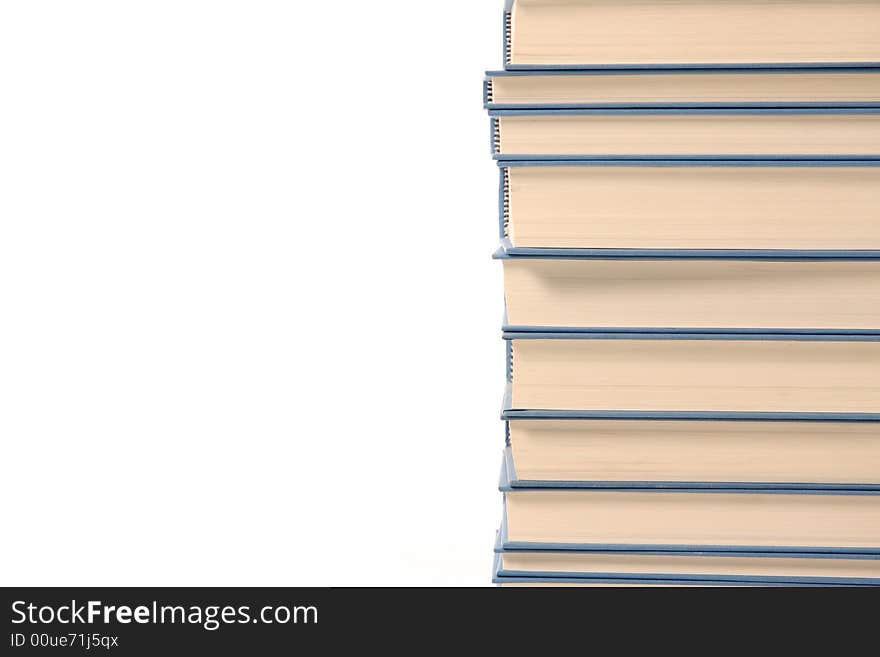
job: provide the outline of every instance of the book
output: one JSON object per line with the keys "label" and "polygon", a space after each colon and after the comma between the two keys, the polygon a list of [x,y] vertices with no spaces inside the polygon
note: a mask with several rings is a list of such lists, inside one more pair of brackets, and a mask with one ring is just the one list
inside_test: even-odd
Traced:
{"label": "book", "polygon": [[[869,578],[861,578],[784,575],[772,576],[733,575],[721,573],[714,575],[684,573],[680,574],[659,572],[634,573],[598,572],[518,570],[523,564],[532,565],[532,560],[524,557],[537,556],[536,567],[565,568],[581,564],[580,560],[570,558],[575,555],[589,555],[589,553],[506,552],[495,556],[492,582],[504,587],[543,586],[620,587],[715,587],[737,586],[786,587],[854,587],[877,586],[880,581]],[[584,567],[617,566],[613,563],[600,562],[583,564]],[[636,564],[640,564],[639,559],[635,557]]]}
{"label": "book", "polygon": [[507,422],[506,466],[511,487],[533,487],[602,488],[619,487],[658,489],[679,487],[700,488],[873,489],[880,489],[880,423],[853,421],[789,421],[614,419],[512,419]]}
{"label": "book", "polygon": [[789,257],[756,255],[747,251],[721,258],[709,252],[681,254],[675,251],[640,258],[614,257],[598,253],[543,254],[536,248],[527,255],[512,255],[504,248],[495,255],[503,262],[507,329],[517,331],[547,327],[573,329],[644,329],[668,331],[709,330],[714,332],[763,331],[774,333],[868,333],[880,335],[880,250],[871,255],[837,253],[808,257],[808,252]]}
{"label": "book", "polygon": [[712,67],[736,65],[768,66],[777,65],[865,65],[880,62],[880,4],[869,0],[723,0],[508,0],[504,14],[504,56],[506,68],[554,67],[565,68],[684,66]]}
{"label": "book", "polygon": [[768,334],[592,332],[505,332],[508,357],[507,369],[510,386],[509,410],[520,409],[555,411],[558,419],[569,417],[559,411],[576,413],[573,417],[621,412],[679,419],[693,413],[726,418],[737,412],[742,419],[765,419],[764,414],[791,419],[817,416],[826,419],[872,419],[880,417],[880,335],[778,335]]}
{"label": "book", "polygon": [[754,109],[648,109],[490,110],[492,153],[498,159],[738,159],[880,159],[880,108],[866,108]]}
{"label": "book", "polygon": [[484,80],[484,104],[487,109],[530,109],[720,107],[880,107],[880,68],[800,68],[766,69],[746,68],[709,70],[695,69],[613,70],[487,71]]}
{"label": "book", "polygon": [[502,239],[508,240],[513,249],[527,248],[634,249],[812,250],[843,251],[880,249],[880,161],[760,161],[711,160],[695,161],[561,161],[499,161],[499,228]]}
{"label": "book", "polygon": [[603,550],[566,551],[504,550],[499,532],[495,550],[495,581],[512,583],[536,581],[582,583],[586,584],[727,585],[869,586],[880,586],[880,555],[800,554],[772,553],[700,552]]}
{"label": "book", "polygon": [[504,496],[504,550],[593,550],[812,553],[835,554],[880,554],[880,492],[852,490],[817,491],[813,490],[793,491],[778,489],[678,489],[660,490],[567,488],[563,487],[512,487],[505,465],[499,486]]}

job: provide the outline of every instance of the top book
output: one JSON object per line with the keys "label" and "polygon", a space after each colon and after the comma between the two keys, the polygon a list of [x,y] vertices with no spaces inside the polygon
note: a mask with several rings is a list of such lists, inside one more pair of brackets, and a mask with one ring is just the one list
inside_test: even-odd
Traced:
{"label": "top book", "polygon": [[872,66],[880,62],[880,0],[507,0],[504,16],[504,53],[506,69],[674,68]]}

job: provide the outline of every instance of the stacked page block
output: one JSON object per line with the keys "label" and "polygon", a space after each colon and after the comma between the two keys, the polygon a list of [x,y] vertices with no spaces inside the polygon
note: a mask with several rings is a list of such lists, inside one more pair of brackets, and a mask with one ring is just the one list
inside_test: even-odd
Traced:
{"label": "stacked page block", "polygon": [[504,586],[565,585],[602,586],[872,586],[880,584],[880,2],[840,0],[688,0],[512,0],[503,11],[504,70],[487,72],[482,93],[490,122],[492,154],[499,168],[499,261],[504,270],[507,386],[502,415],[506,434],[500,484],[504,511],[496,542],[493,581]]}

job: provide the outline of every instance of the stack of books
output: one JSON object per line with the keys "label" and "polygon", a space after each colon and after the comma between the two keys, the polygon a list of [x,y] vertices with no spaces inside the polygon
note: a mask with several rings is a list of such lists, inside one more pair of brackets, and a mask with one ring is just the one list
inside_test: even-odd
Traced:
{"label": "stack of books", "polygon": [[494,581],[504,585],[880,585],[880,0],[513,0],[504,10],[504,70],[486,73],[484,100],[490,115],[492,151],[500,170],[500,259],[504,266],[508,387],[503,409],[506,437],[501,483],[505,509],[496,545]]}

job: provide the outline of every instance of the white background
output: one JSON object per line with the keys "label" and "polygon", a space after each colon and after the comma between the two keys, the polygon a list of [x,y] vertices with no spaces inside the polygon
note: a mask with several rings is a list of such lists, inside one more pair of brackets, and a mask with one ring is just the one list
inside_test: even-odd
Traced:
{"label": "white background", "polygon": [[488,121],[481,106],[482,71],[501,67],[501,0],[297,2],[261,0],[33,1],[0,3],[0,577],[2,585],[489,585],[491,552],[502,504],[496,488],[503,438],[499,412],[503,382],[501,265],[489,259],[496,242],[497,171],[488,154]]}

